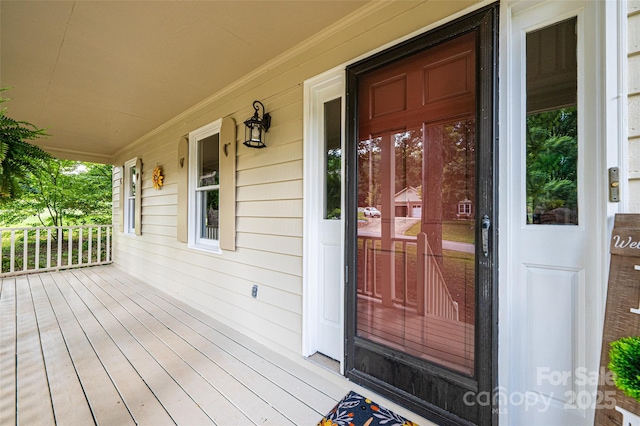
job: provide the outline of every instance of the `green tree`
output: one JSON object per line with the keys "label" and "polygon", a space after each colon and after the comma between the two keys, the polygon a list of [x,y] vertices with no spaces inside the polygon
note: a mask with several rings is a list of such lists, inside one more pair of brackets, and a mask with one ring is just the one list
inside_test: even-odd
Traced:
{"label": "green tree", "polygon": [[10,203],[5,203],[0,219],[7,225],[14,225],[21,222],[30,217],[35,217],[42,226],[59,226],[90,223],[95,224],[111,224],[111,201],[112,169],[111,165],[106,165],[48,158],[40,161],[39,167],[29,172],[22,180],[22,195]]}
{"label": "green tree", "polygon": [[416,187],[422,184],[423,139],[422,128],[412,129],[394,134],[395,168],[395,194],[406,188],[412,187]]}
{"label": "green tree", "polygon": [[476,165],[475,126],[475,120],[470,119],[453,122],[443,125],[443,141],[442,146],[443,154],[443,183],[442,192],[443,204],[455,207],[448,213],[452,215],[457,213],[457,203],[466,199],[475,201],[475,185],[476,179],[475,175]]}
{"label": "green tree", "polygon": [[359,141],[357,149],[358,155],[358,206],[362,207],[367,206],[375,206],[380,203],[381,197],[381,186],[379,181],[380,177],[381,150],[380,146],[382,139],[379,137]]}
{"label": "green tree", "polygon": [[[45,131],[25,121],[17,121],[7,116],[7,108],[0,109],[0,201],[14,199],[19,195],[20,181],[24,179],[28,173],[34,170],[34,163],[49,158],[49,154],[37,147],[24,141],[31,140],[46,136]],[[0,96],[0,104],[11,100]],[[9,88],[0,88],[1,93]]]}
{"label": "green tree", "polygon": [[341,149],[337,148],[338,149],[328,149],[326,156],[326,210],[325,215],[327,219],[339,219],[341,215],[341,155],[342,157]]}
{"label": "green tree", "polygon": [[562,207],[577,212],[577,109],[572,107],[533,114],[527,117],[527,175],[526,179],[528,212],[532,214],[537,212],[544,213],[554,209]]}

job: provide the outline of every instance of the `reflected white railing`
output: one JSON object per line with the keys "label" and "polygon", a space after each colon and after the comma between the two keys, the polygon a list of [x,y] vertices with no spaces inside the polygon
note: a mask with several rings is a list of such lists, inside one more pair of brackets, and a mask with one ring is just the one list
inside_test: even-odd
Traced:
{"label": "reflected white railing", "polygon": [[112,263],[112,225],[84,225],[82,226],[0,228],[1,240],[1,251],[0,276],[18,275],[31,273]]}
{"label": "reflected white railing", "polygon": [[[392,282],[380,285],[391,285],[391,292],[392,302],[397,305],[414,308],[421,314],[431,314],[457,321],[459,320],[459,308],[458,303],[454,301],[447,286],[443,274],[425,238],[426,253],[420,254],[417,237],[405,236],[397,236],[391,239],[393,243],[402,245],[401,251],[395,250],[396,259],[399,254],[402,267],[401,277],[402,285],[400,293],[396,285],[396,275],[392,274]],[[362,242],[362,286],[358,286],[358,293],[370,296],[377,299],[383,298],[381,289],[378,284],[377,273],[378,269],[376,252],[380,249],[381,238],[379,236],[359,235],[358,239]],[[416,274],[417,279],[414,301],[409,296],[411,271],[418,270]],[[412,256],[415,260],[415,268],[410,266]],[[417,263],[419,258],[423,259],[423,266]],[[415,255],[409,256],[410,252],[415,252]]]}

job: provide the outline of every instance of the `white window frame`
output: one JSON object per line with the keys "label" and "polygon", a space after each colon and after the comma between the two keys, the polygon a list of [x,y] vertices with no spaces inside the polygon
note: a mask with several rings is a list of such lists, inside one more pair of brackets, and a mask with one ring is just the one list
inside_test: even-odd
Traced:
{"label": "white window frame", "polygon": [[140,170],[136,170],[135,175],[132,176],[131,169],[136,167],[137,163],[137,158],[134,158],[124,163],[124,196],[123,198],[124,202],[123,209],[124,229],[124,233],[128,235],[135,236],[135,226],[141,226],[135,223],[135,202],[136,198],[135,194],[132,190],[133,179],[137,186],[135,190],[140,190],[138,183],[139,183],[138,174]]}
{"label": "white window frame", "polygon": [[461,215],[471,215],[471,203],[469,202],[459,202],[458,205],[458,214]]}
{"label": "white window frame", "polygon": [[[198,192],[205,190],[211,190],[215,189],[219,191],[218,196],[220,200],[220,184],[198,188],[198,143],[199,141],[216,134],[220,134],[222,125],[222,119],[219,119],[189,133],[189,192],[188,243],[188,247],[215,253],[221,253],[219,239],[211,239],[200,237],[200,225],[202,221]],[[222,227],[222,218],[220,214],[219,221],[219,227]]]}

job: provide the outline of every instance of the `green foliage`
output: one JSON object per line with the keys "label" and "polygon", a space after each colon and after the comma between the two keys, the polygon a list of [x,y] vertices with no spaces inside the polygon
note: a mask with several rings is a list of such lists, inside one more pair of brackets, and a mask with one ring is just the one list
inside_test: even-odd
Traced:
{"label": "green foliage", "polygon": [[640,336],[622,338],[610,344],[610,361],[608,367],[614,374],[614,384],[626,395],[640,401]]}
{"label": "green foliage", "polygon": [[526,178],[527,194],[527,205],[529,214],[544,213],[557,208],[566,208],[577,213],[577,158],[578,154],[577,137],[577,109],[573,107],[533,114],[527,117],[527,174]]}
{"label": "green foliage", "polygon": [[462,120],[443,125],[442,159],[443,165],[442,202],[446,205],[455,205],[464,199],[475,200],[475,193],[476,189],[475,180],[476,157],[475,124],[475,120]]}
{"label": "green foliage", "polygon": [[30,171],[21,179],[22,195],[18,198],[4,204],[0,213],[0,221],[7,226],[15,225],[31,218],[37,219],[37,224],[44,226],[59,226],[79,224],[111,224],[111,210],[112,166],[48,158],[40,160],[36,169]]}
{"label": "green foliage", "polygon": [[[0,202],[9,199],[15,199],[20,193],[20,181],[25,178],[28,173],[34,170],[36,162],[49,158],[49,154],[37,147],[24,141],[31,140],[46,136],[45,131],[25,121],[17,121],[7,116],[7,107],[0,109]],[[11,99],[0,97],[0,104]],[[7,90],[7,88],[0,88],[0,92]]]}
{"label": "green foliage", "polygon": [[[416,188],[421,199],[437,198],[443,205],[443,210],[448,218],[456,217],[454,209],[459,201],[466,199],[475,200],[476,182],[475,170],[476,166],[475,120],[456,120],[456,121],[432,127],[430,136],[423,134],[422,127],[392,132],[388,135],[376,137],[359,141],[357,146],[358,162],[358,206],[377,206],[383,203],[382,197],[383,179],[390,178],[382,175],[382,158],[383,144],[387,144],[387,150],[393,149],[395,160],[393,178],[395,195],[404,189]],[[434,137],[436,131],[439,136],[437,141],[428,141],[428,137]],[[425,143],[429,144],[429,149],[425,149]],[[428,150],[430,156],[424,156]]]}
{"label": "green foliage", "polygon": [[326,157],[327,166],[326,175],[326,213],[327,219],[339,219],[341,216],[341,212],[340,208],[341,204],[341,150],[339,149],[328,150]]}

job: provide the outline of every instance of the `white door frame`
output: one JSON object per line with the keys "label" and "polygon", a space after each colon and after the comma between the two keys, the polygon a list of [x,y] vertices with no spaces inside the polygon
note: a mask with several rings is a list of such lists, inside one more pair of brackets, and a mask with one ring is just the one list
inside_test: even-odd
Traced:
{"label": "white door frame", "polygon": [[[304,82],[304,144],[303,156],[304,174],[303,229],[304,240],[303,249],[303,331],[302,336],[303,356],[313,355],[318,349],[318,319],[320,315],[318,301],[322,294],[322,284],[318,278],[321,276],[320,230],[319,223],[323,218],[323,192],[318,189],[320,180],[324,181],[324,158],[320,157],[318,146],[324,146],[321,136],[324,132],[319,128],[323,123],[319,106],[323,104],[326,91],[330,91],[335,97],[340,96],[342,100],[341,128],[344,129],[344,108],[345,72],[343,67],[338,67]],[[340,312],[341,333],[340,340],[340,374],[344,373],[344,229],[344,213],[340,220],[340,265],[336,265],[340,271],[340,300],[337,300]],[[345,164],[342,160],[341,210],[344,212],[344,178]],[[342,150],[344,153],[344,130],[342,130]]]}
{"label": "white door frame", "polygon": [[[593,101],[600,121],[594,125],[599,143],[596,154],[598,166],[592,172],[597,174],[598,186],[589,190],[598,201],[598,229],[592,229],[598,246],[598,286],[596,300],[590,300],[590,313],[594,315],[595,334],[588,336],[590,342],[588,351],[583,358],[589,366],[597,368],[600,352],[609,262],[608,248],[614,213],[628,210],[627,147],[625,120],[626,114],[625,77],[626,45],[626,6],[623,1],[596,2],[596,25],[588,30],[593,33],[591,41],[597,52],[598,78],[592,82]],[[499,222],[500,226],[499,261],[500,268],[499,277],[499,342],[498,365],[499,387],[494,391],[501,402],[523,401],[518,394],[521,379],[518,367],[518,336],[526,325],[519,320],[521,313],[518,309],[519,295],[514,292],[512,284],[521,279],[519,265],[514,264],[512,254],[519,243],[508,237],[514,233],[512,216],[520,217],[523,207],[514,207],[513,198],[521,191],[520,182],[513,178],[513,169],[521,166],[520,159],[514,159],[514,120],[519,120],[513,114],[515,103],[522,101],[519,91],[513,82],[516,72],[523,72],[512,67],[514,52],[518,50],[517,41],[511,36],[513,15],[527,13],[545,2],[515,0],[501,2],[499,55],[500,71],[499,119],[500,125],[499,160]],[[620,168],[622,203],[608,203],[607,169],[614,166]],[[500,424],[509,425],[515,421],[508,407],[501,405],[499,417]],[[585,414],[593,422],[594,410]]]}

